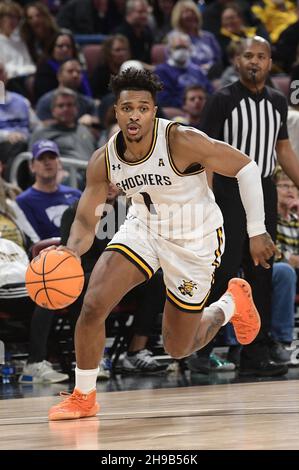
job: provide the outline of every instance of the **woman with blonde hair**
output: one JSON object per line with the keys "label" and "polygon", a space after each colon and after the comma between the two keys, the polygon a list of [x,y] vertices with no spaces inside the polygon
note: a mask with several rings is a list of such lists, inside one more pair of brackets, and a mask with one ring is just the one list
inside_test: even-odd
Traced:
{"label": "woman with blonde hair", "polygon": [[202,30],[202,15],[193,1],[189,0],[182,0],[177,2],[172,11],[171,19],[171,23],[174,30],[177,30],[189,35],[193,46],[192,61],[200,66],[203,72],[207,73],[210,78],[218,77],[221,71],[221,52],[220,47],[214,35],[207,31]]}

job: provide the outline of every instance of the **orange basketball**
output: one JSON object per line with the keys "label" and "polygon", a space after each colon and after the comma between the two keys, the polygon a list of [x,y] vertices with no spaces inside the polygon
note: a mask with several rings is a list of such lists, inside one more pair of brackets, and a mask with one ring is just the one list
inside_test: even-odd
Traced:
{"label": "orange basketball", "polygon": [[57,250],[51,250],[41,254],[32,260],[27,270],[25,280],[28,293],[31,299],[37,304],[42,307],[50,309],[59,309],[67,307],[75,301],[82,291],[84,283],[84,275],[83,270],[79,261],[76,257],[67,251]]}

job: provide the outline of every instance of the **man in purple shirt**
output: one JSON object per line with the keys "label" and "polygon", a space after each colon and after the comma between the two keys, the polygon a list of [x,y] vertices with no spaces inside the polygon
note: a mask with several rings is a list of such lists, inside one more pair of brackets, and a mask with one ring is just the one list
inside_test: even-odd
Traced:
{"label": "man in purple shirt", "polygon": [[32,146],[32,155],[31,170],[35,176],[35,183],[29,188],[17,197],[16,201],[25,214],[35,231],[41,239],[60,236],[60,225],[61,217],[66,208],[71,205],[80,198],[81,192],[78,190],[64,185],[58,184],[57,179],[59,168],[59,151],[57,146],[53,141],[47,140],[39,140]]}

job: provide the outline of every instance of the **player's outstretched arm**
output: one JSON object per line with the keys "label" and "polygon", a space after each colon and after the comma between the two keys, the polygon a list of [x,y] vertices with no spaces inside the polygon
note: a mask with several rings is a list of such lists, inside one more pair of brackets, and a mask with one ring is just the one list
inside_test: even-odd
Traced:
{"label": "player's outstretched arm", "polygon": [[103,147],[93,154],[87,168],[86,177],[86,187],[80,199],[73,224],[72,225],[69,238],[66,246],[80,256],[89,250],[92,244],[95,236],[95,227],[103,211],[107,196],[108,190],[108,181],[106,172],[105,157],[105,148]]}
{"label": "player's outstretched arm", "polygon": [[178,161],[187,168],[191,163],[199,162],[202,166],[211,171],[230,177],[237,177],[241,199],[246,213],[247,223],[247,230],[250,241],[250,251],[255,265],[259,264],[266,268],[270,267],[267,260],[272,257],[276,250],[275,245],[266,230],[265,225],[264,202],[260,173],[256,163],[249,159],[245,154],[225,143],[210,138],[205,134],[185,128],[178,127],[174,137],[176,153],[175,160],[177,165]]}

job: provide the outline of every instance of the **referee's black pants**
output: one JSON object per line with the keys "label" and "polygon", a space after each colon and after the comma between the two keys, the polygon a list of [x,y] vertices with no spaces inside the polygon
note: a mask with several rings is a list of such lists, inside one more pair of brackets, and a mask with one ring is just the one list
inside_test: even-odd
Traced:
{"label": "referee's black pants", "polygon": [[[254,342],[243,348],[241,357],[246,361],[256,361],[268,359],[268,349],[267,344],[269,336],[271,319],[272,264],[274,260],[270,260],[271,269],[266,269],[260,266],[255,267],[249,251],[249,239],[247,233],[245,212],[242,204],[236,179],[214,175],[214,192],[216,200],[223,214],[225,235],[225,249],[220,266],[216,271],[214,284],[207,304],[217,301],[226,290],[229,281],[232,277],[236,277],[242,268],[245,278],[251,285],[254,301],[261,317],[261,329]],[[276,238],[277,212],[277,194],[275,185],[270,177],[262,179],[264,198],[266,227],[274,242]]]}

